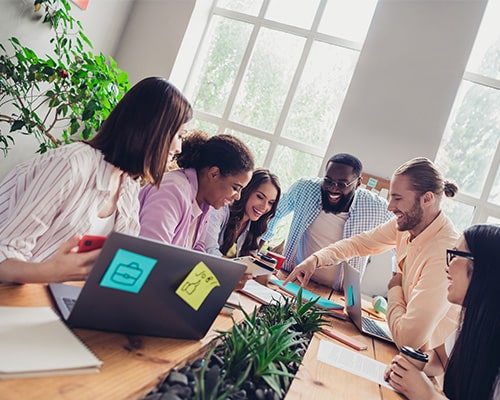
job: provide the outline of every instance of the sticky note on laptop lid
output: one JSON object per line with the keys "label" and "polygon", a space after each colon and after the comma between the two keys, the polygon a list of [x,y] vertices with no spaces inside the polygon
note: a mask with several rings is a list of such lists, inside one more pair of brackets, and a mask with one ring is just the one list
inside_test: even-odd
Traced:
{"label": "sticky note on laptop lid", "polygon": [[175,293],[196,311],[198,310],[210,293],[215,287],[220,286],[220,283],[212,272],[205,263],[200,261],[190,272],[178,287]]}
{"label": "sticky note on laptop lid", "polygon": [[347,299],[347,306],[349,307],[353,306],[355,302],[354,299],[354,294],[352,285],[351,284],[348,288]]}

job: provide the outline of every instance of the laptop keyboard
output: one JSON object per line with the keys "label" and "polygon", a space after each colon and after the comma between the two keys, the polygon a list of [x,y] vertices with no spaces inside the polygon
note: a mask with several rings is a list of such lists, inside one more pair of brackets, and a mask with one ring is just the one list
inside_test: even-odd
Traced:
{"label": "laptop keyboard", "polygon": [[76,302],[76,299],[72,298],[62,297],[62,299],[64,303],[65,304],[67,309],[71,312]]}
{"label": "laptop keyboard", "polygon": [[373,320],[369,318],[363,317],[362,318],[362,327],[364,331],[371,333],[378,336],[383,337],[387,339],[392,341],[392,337]]}

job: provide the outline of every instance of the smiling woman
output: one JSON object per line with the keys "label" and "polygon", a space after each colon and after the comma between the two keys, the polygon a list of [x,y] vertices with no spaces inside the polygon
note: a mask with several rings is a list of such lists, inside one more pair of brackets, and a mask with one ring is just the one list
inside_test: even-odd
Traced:
{"label": "smiling woman", "polygon": [[274,217],[280,199],[281,191],[278,177],[266,169],[255,169],[249,184],[242,190],[241,197],[232,204],[212,212],[207,232],[206,251],[212,254],[233,257],[245,256],[257,251],[259,247],[259,240],[267,229],[269,221]]}
{"label": "smiling woman", "polygon": [[142,190],[140,194],[141,207],[140,212],[141,236],[205,252],[205,236],[211,208],[218,209],[239,199],[243,188],[249,183],[254,165],[253,156],[245,144],[234,136],[228,135],[218,135],[211,137],[201,131],[194,131],[184,139],[182,153],[176,155],[175,160],[180,168],[165,174],[158,189],[148,184]]}

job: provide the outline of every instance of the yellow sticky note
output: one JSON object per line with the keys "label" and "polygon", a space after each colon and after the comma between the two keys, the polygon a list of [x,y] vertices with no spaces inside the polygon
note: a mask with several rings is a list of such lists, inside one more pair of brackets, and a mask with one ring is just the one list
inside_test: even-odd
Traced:
{"label": "yellow sticky note", "polygon": [[220,284],[215,276],[205,263],[199,262],[191,271],[176,290],[176,294],[180,297],[195,310],[198,310],[212,290]]}

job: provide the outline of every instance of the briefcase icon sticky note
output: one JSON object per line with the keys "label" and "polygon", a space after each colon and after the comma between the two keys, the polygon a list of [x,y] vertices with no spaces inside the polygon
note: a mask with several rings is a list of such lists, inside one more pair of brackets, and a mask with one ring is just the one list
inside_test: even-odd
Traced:
{"label": "briefcase icon sticky note", "polygon": [[110,279],[113,281],[122,285],[132,286],[136,284],[137,280],[139,279],[142,274],[142,269],[140,269],[138,264],[134,262],[127,265],[125,264],[119,264],[115,269]]}
{"label": "briefcase icon sticky note", "polygon": [[101,286],[133,293],[138,293],[146,282],[151,272],[157,263],[157,260],[143,255],[122,249],[118,249],[116,252],[100,282]]}

